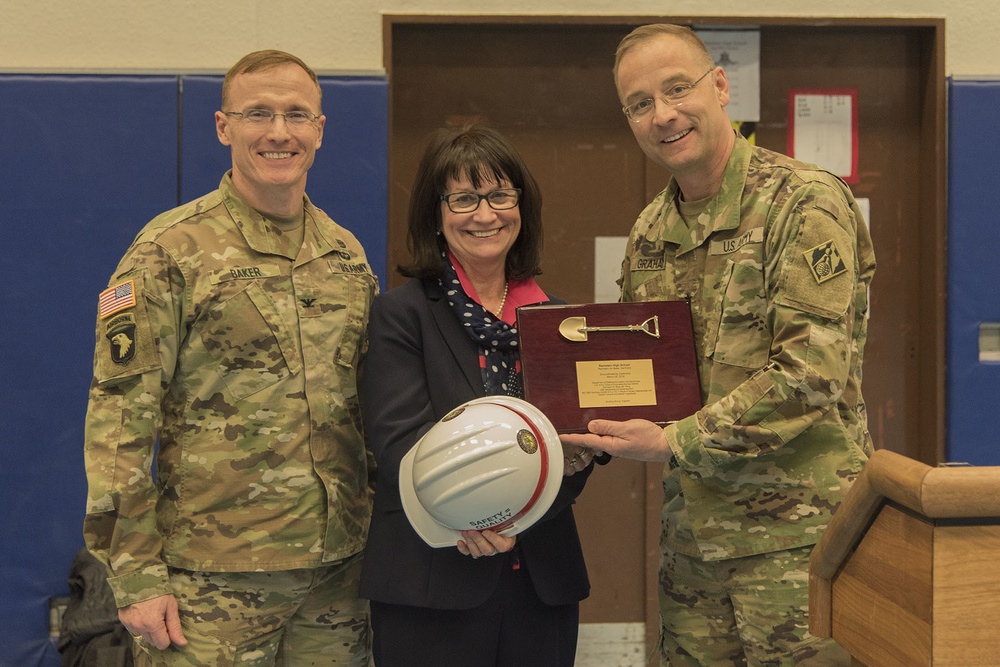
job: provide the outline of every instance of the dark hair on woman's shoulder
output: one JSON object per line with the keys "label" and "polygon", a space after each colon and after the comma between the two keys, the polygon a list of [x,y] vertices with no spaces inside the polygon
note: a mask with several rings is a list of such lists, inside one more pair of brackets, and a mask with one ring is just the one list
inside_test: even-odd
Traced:
{"label": "dark hair on woman's shoulder", "polygon": [[483,184],[508,182],[511,187],[521,189],[519,208],[521,223],[519,235],[510,249],[506,261],[506,278],[513,280],[525,279],[540,274],[543,237],[541,218],[541,191],[512,142],[495,129],[478,121],[461,125],[441,128],[432,134],[417,169],[409,203],[407,245],[413,261],[396,267],[406,277],[435,278],[444,275],[446,242],[441,230],[442,200],[449,180],[459,180],[466,176],[477,189]]}

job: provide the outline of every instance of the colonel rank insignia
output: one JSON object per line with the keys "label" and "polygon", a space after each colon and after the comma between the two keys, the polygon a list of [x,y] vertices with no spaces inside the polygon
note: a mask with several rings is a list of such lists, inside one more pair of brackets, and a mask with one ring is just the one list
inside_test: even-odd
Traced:
{"label": "colonel rank insignia", "polygon": [[847,271],[847,268],[833,241],[829,240],[805,252],[804,256],[817,283],[821,284]]}

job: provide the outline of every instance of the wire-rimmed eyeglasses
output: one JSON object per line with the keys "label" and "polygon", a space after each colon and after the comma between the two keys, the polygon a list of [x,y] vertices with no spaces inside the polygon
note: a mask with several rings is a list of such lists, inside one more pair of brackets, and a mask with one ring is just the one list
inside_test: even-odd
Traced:
{"label": "wire-rimmed eyeglasses", "polygon": [[466,213],[474,211],[479,207],[481,201],[485,199],[490,207],[495,210],[506,210],[511,209],[518,205],[522,189],[514,188],[502,188],[483,194],[472,192],[461,192],[449,193],[440,195],[439,199],[446,202],[450,210],[454,213]]}
{"label": "wire-rimmed eyeglasses", "polygon": [[267,109],[249,109],[242,112],[228,111],[223,111],[224,115],[237,117],[254,124],[270,124],[276,116],[282,116],[286,124],[293,125],[303,125],[316,122],[321,116],[302,110],[290,111],[283,113],[277,113]]}
{"label": "wire-rimmed eyeglasses", "polygon": [[[715,70],[714,66],[692,83],[677,83],[661,93],[658,98],[670,107],[678,107],[682,105],[684,100],[703,78]],[[622,107],[623,112],[631,122],[638,122],[654,110],[656,98],[647,97]]]}

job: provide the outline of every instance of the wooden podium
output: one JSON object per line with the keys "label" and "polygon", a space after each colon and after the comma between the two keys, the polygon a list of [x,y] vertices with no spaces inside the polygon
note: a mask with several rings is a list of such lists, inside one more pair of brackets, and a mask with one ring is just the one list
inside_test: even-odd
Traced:
{"label": "wooden podium", "polygon": [[954,467],[934,468],[887,450],[875,452],[812,553],[810,571],[810,633],[823,637],[832,637],[852,655],[856,664],[877,667],[932,665],[997,667],[1000,661],[1000,467]]}

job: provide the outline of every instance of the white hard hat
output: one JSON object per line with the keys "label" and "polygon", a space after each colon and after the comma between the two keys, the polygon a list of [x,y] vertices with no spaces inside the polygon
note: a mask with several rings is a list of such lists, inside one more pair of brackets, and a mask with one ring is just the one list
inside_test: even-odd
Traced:
{"label": "white hard hat", "polygon": [[460,531],[489,529],[510,536],[520,533],[539,520],[551,506],[560,488],[563,472],[562,448],[556,430],[542,412],[526,401],[508,396],[489,396],[468,401],[453,410],[430,429],[402,459],[399,477],[401,499],[406,516],[420,537],[432,547],[454,546],[461,537]]}

